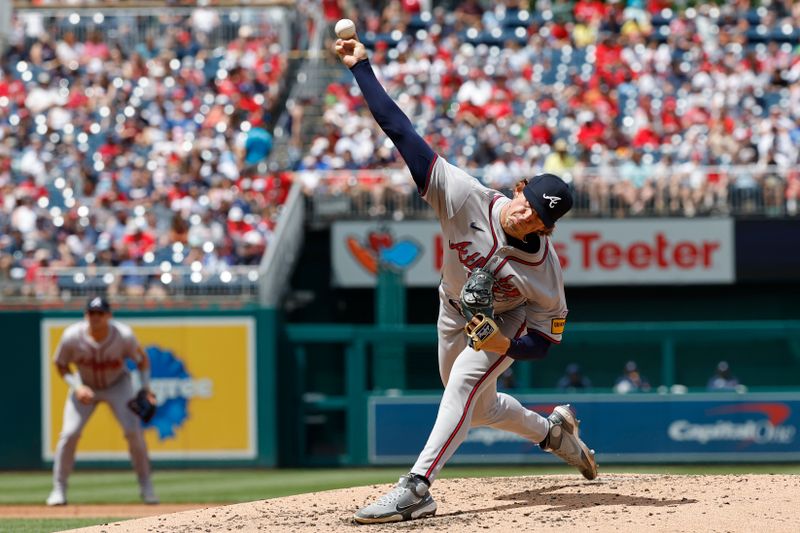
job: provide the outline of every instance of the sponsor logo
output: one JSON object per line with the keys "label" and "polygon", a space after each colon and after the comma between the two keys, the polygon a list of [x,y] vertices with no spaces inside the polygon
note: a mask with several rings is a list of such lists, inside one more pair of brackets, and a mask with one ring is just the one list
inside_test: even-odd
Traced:
{"label": "sponsor logo", "polygon": [[565,318],[555,318],[551,320],[551,333],[556,334],[562,334],[564,330],[565,326],[566,320]]}
{"label": "sponsor logo", "polygon": [[486,321],[478,330],[475,334],[482,342],[491,336],[495,330],[492,324]]}
{"label": "sponsor logo", "polygon": [[346,241],[347,249],[359,265],[373,275],[377,273],[378,266],[382,263],[396,270],[402,271],[408,269],[421,255],[422,246],[414,240],[409,238],[397,239],[388,231],[370,231],[365,239],[354,236],[347,236]]}
{"label": "sponsor logo", "polygon": [[470,224],[470,228],[475,230],[483,232],[484,230],[480,227],[475,222],[471,222]]}
{"label": "sponsor logo", "polygon": [[[796,426],[783,424],[789,417],[791,410],[787,405],[778,403],[751,403],[738,405],[723,406],[706,411],[707,416],[736,415],[736,420],[718,420],[707,423],[699,423],[683,419],[672,422],[667,431],[671,440],[679,442],[698,442],[702,444],[721,441],[738,441],[746,445],[753,444],[789,444],[793,442],[797,432]],[[764,415],[755,419],[754,414]]]}
{"label": "sponsor logo", "polygon": [[[183,361],[167,350],[163,350],[157,346],[149,346],[145,348],[151,364],[151,388],[156,397],[158,407],[155,416],[147,423],[142,425],[146,428],[152,427],[156,429],[161,441],[176,437],[176,431],[188,420],[188,407],[189,401],[195,398],[210,398],[213,394],[213,381],[208,378],[196,378],[189,374]],[[139,373],[134,373],[135,378],[134,383],[136,389],[140,386]],[[132,371],[136,367],[129,361]]]}

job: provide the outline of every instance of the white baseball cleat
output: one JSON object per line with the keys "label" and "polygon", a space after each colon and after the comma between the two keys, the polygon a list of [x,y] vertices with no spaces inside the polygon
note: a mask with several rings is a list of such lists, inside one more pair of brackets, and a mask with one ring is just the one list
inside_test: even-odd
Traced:
{"label": "white baseball cleat", "polygon": [[411,474],[407,474],[399,479],[398,483],[391,491],[374,502],[355,513],[354,520],[359,523],[364,524],[405,521],[435,515],[437,506],[430,494],[428,485]]}
{"label": "white baseball cleat", "polygon": [[551,425],[545,440],[540,443],[541,448],[556,455],[569,464],[577,468],[587,480],[591,480],[597,478],[597,467],[594,450],[588,448],[584,442],[579,438],[579,422],[575,417],[570,407],[568,404],[555,407],[548,419]]}
{"label": "white baseball cleat", "polygon": [[55,487],[51,492],[46,501],[46,506],[62,506],[67,504],[65,492],[62,488]]}
{"label": "white baseball cleat", "polygon": [[141,485],[140,495],[142,500],[145,504],[154,505],[160,503],[158,498],[155,493],[151,482],[149,480]]}

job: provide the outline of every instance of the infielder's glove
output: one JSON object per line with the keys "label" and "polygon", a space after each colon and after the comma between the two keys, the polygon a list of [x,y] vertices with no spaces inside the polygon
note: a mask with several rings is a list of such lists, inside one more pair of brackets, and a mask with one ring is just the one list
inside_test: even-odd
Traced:
{"label": "infielder's glove", "polygon": [[[492,274],[484,269],[478,268],[472,272],[461,290],[460,301],[462,312],[467,320],[464,330],[469,338],[469,345],[476,350],[480,350],[483,343],[496,334],[499,329],[493,318],[494,313],[492,288],[496,280]],[[477,323],[473,324],[473,318],[477,318]]]}
{"label": "infielder's glove", "polygon": [[130,409],[146,423],[152,419],[156,412],[156,406],[155,399],[151,392],[145,389],[140,389],[137,393],[135,397],[130,400],[127,405]]}

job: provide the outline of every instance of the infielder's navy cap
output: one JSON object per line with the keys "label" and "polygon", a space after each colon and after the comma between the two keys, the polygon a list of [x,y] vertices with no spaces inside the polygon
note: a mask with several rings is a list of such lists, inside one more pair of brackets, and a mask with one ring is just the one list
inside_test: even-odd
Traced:
{"label": "infielder's navy cap", "polygon": [[547,173],[534,176],[523,189],[523,194],[548,229],[553,227],[556,221],[570,210],[573,204],[573,199],[568,186],[562,179],[552,174]]}
{"label": "infielder's navy cap", "polygon": [[91,298],[87,301],[86,310],[89,311],[99,311],[107,313],[111,311],[111,308],[109,303],[104,297],[100,296],[96,296]]}

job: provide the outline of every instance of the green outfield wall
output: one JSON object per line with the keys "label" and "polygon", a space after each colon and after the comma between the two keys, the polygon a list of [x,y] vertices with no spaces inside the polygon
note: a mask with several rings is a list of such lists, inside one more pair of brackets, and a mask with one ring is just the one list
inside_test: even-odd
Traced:
{"label": "green outfield wall", "polygon": [[[625,397],[628,404],[651,400],[678,390],[701,396],[720,356],[734,362],[738,375],[750,391],[736,396],[745,401],[749,395],[783,391],[790,394],[800,389],[800,320],[763,321],[575,323],[569,325],[562,344],[553,348],[545,361],[518,362],[512,367],[517,383],[509,392],[515,395],[545,394],[555,403],[578,401],[589,393],[608,400],[615,380],[627,360],[635,359],[653,387],[652,392]],[[369,465],[369,398],[375,394],[392,397],[420,394],[439,398],[441,391],[436,363],[436,328],[431,325],[290,324],[282,340],[280,360],[295,361],[292,377],[298,401],[281,406],[282,414],[300,422],[289,435],[283,435],[294,454],[284,457],[289,465]],[[593,379],[594,387],[588,391],[566,393],[553,388],[569,362],[579,362]],[[405,363],[400,384],[397,373],[383,375],[387,367],[374,363],[381,346],[405,347]],[[726,460],[736,460],[733,455],[725,455]],[[759,460],[770,459],[768,453]]]}
{"label": "green outfield wall", "polygon": [[[182,413],[147,430],[154,463],[163,467],[368,465],[368,401],[371,396],[441,395],[436,358],[436,331],[433,324],[373,324],[287,323],[283,314],[271,309],[210,309],[186,311],[144,308],[116,311],[115,317],[133,326],[154,364],[153,380],[172,403],[161,411]],[[556,402],[575,400],[579,393],[565,394],[553,389],[566,364],[577,361],[594,382],[592,393],[608,394],[625,361],[635,359],[655,390],[683,384],[693,393],[702,391],[718,360],[725,358],[751,393],[800,389],[800,320],[732,320],[631,322],[569,322],[562,344],[553,348],[545,361],[515,363],[513,394],[546,394]],[[51,353],[64,326],[80,318],[79,311],[48,311],[0,312],[0,331],[6,340],[3,352],[7,379],[1,393],[10,421],[9,438],[0,440],[0,469],[36,469],[49,467],[60,423],[60,410],[67,390],[60,379],[52,379]],[[87,427],[79,447],[81,467],[128,467],[123,441],[108,442],[91,432],[118,433],[111,420],[110,430],[103,431],[103,414],[98,411],[95,431]],[[161,438],[165,427],[175,435]]]}

